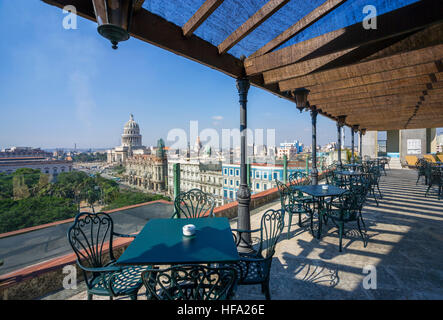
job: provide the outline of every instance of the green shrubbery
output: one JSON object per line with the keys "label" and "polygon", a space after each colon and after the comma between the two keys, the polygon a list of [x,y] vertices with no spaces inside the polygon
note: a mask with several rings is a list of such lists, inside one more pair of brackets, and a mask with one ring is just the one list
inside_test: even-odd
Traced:
{"label": "green shrubbery", "polygon": [[74,217],[80,209],[80,202],[85,201],[94,210],[94,205],[99,204],[105,205],[105,210],[166,198],[159,195],[153,195],[129,191],[120,191],[118,185],[115,181],[103,178],[99,175],[90,176],[83,172],[76,171],[59,174],[56,182],[50,184],[48,175],[42,173],[38,170],[28,169],[20,169],[11,174],[0,173],[0,233],[7,232]]}

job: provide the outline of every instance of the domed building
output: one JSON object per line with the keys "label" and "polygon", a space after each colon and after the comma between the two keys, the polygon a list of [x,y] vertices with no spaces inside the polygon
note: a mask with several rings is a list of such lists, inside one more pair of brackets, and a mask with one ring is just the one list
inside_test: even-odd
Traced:
{"label": "domed building", "polygon": [[130,113],[130,118],[128,122],[125,124],[122,136],[122,146],[130,147],[134,148],[141,147],[142,145],[142,137],[140,134],[140,129],[138,123],[134,121],[133,115],[131,114]]}
{"label": "domed building", "polygon": [[140,133],[140,128],[137,122],[136,123],[132,114],[130,114],[130,119],[125,123],[121,137],[121,146],[108,150],[107,155],[107,163],[117,163],[124,164],[128,158],[134,154],[148,154],[147,148],[142,145],[142,137]]}
{"label": "domed building", "polygon": [[125,167],[125,172],[123,177],[123,181],[132,186],[142,190],[151,190],[157,192],[161,192],[166,190],[167,176],[167,158],[165,145],[162,139],[159,139],[155,153],[151,153],[149,149],[142,145],[142,137],[140,133],[140,128],[138,124],[134,119],[134,115],[130,114],[130,119],[125,123],[121,137],[121,146],[108,150],[107,157],[108,163],[113,164],[119,164]]}

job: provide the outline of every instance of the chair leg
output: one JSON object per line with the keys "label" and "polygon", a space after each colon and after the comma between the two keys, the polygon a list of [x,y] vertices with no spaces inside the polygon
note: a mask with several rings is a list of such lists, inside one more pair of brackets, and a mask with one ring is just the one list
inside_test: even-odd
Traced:
{"label": "chair leg", "polygon": [[377,187],[380,197],[380,199],[383,199],[380,189],[378,184],[377,183]]}
{"label": "chair leg", "polygon": [[130,299],[133,300],[137,300],[137,294],[134,294],[130,296]]}
{"label": "chair leg", "polygon": [[87,295],[87,299],[89,300],[93,300],[93,294],[89,293]]}
{"label": "chair leg", "polygon": [[344,224],[345,223],[341,222],[339,224],[339,252],[342,252],[342,240],[343,234]]}
{"label": "chair leg", "polygon": [[318,220],[318,226],[317,239],[320,239],[321,238],[322,224],[323,215],[321,213]]}
{"label": "chair leg", "polygon": [[432,184],[430,184],[427,189],[426,194],[425,192],[425,197],[427,197],[429,191],[432,186]]}
{"label": "chair leg", "polygon": [[109,296],[109,300],[114,300],[113,297],[114,296]]}
{"label": "chair leg", "polygon": [[266,298],[266,300],[271,300],[271,297],[269,287],[269,279],[268,281],[262,284],[262,288],[264,289],[264,293]]}
{"label": "chair leg", "polygon": [[360,218],[361,217],[357,218],[357,223],[358,229],[362,239],[364,246],[365,248],[366,246],[366,244],[363,232],[362,231],[360,224]]}
{"label": "chair leg", "polygon": [[299,218],[299,222],[298,223],[299,227],[302,227],[302,220],[301,213],[298,214]]}
{"label": "chair leg", "polygon": [[290,229],[292,222],[292,213],[289,213],[288,218],[289,222],[288,220],[288,226],[287,237],[289,240],[290,233]]}
{"label": "chair leg", "polygon": [[376,195],[375,196],[375,192],[373,188],[371,191],[372,191],[372,194],[378,208],[378,206],[379,206]]}

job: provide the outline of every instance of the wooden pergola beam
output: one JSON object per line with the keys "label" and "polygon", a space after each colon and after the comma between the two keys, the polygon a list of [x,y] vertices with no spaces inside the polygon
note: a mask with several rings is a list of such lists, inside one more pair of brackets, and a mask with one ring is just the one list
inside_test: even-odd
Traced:
{"label": "wooden pergola beam", "polygon": [[355,51],[358,47],[354,47],[315,58],[303,61],[286,66],[281,68],[271,70],[263,73],[264,80],[266,84],[275,83],[284,80],[301,76],[308,74],[322,67],[327,64]]}
{"label": "wooden pergola beam", "polygon": [[414,93],[401,95],[392,95],[363,99],[359,99],[355,100],[351,103],[332,102],[328,103],[316,104],[318,108],[319,108],[325,111],[328,110],[330,111],[335,109],[339,110],[348,108],[349,107],[369,107],[375,105],[386,104],[390,105],[399,104],[406,102],[410,102],[414,103],[414,101],[418,102],[423,94],[422,92],[417,93],[419,94]]}
{"label": "wooden pergola beam", "polygon": [[[405,112],[414,111],[417,106],[417,102],[412,102],[408,103],[404,103],[399,105],[389,105],[383,104],[375,105],[363,108],[362,107],[342,108],[344,109],[326,110],[323,111],[336,116],[342,115],[346,115],[349,119],[356,118],[379,117],[378,116],[383,113],[391,113],[402,114]],[[443,104],[440,102],[426,101],[421,105],[420,105],[418,110],[421,112],[430,112],[434,111],[438,112],[442,111]]]}
{"label": "wooden pergola beam", "polygon": [[286,42],[310,26],[336,8],[347,1],[345,0],[327,0],[321,5],[312,11],[301,19],[296,23],[283,32],[278,36],[266,44],[250,56],[251,58],[263,55],[273,50]]}
{"label": "wooden pergola beam", "polygon": [[421,75],[421,76],[395,80],[387,81],[366,85],[359,86],[355,87],[332,90],[324,91],[312,91],[309,95],[309,100],[328,99],[326,98],[332,99],[352,96],[356,95],[358,96],[366,94],[377,93],[383,91],[401,90],[407,88],[413,89],[414,88],[419,88],[425,90],[435,88],[443,88],[443,82],[436,82],[432,83],[429,75]]}
{"label": "wooden pergola beam", "polygon": [[431,0],[424,0],[387,13],[377,17],[377,29],[373,29],[365,30],[360,22],[348,27],[336,30],[308,40],[259,56],[252,57],[245,60],[245,67],[248,75],[259,73],[286,66],[304,59],[304,60],[311,59],[347,49],[364,45],[368,46],[373,43],[386,39],[415,31],[418,31],[434,23],[442,21],[443,3]]}
{"label": "wooden pergola beam", "polygon": [[333,97],[327,97],[321,98],[309,97],[309,101],[313,104],[336,103],[352,104],[354,101],[358,101],[362,99],[369,99],[377,97],[389,96],[396,95],[408,95],[412,94],[416,96],[422,95],[424,91],[428,89],[425,83],[421,85],[401,88],[395,89],[390,89],[367,92],[363,92],[357,95],[353,94],[349,95]]}
{"label": "wooden pergola beam", "polygon": [[[396,70],[414,67],[428,63],[439,61],[443,58],[443,44],[398,54],[391,56],[360,63],[352,65],[315,73],[288,80],[279,82],[280,90],[284,91],[302,87],[307,87],[346,80],[349,79],[389,72],[396,72]],[[437,65],[434,72],[441,72],[440,67]],[[404,70],[399,71],[403,73],[408,73]],[[358,85],[366,84],[364,83]]]}
{"label": "wooden pergola beam", "polygon": [[376,131],[395,130],[412,129],[429,128],[442,127],[443,125],[443,119],[435,121],[422,121],[416,122],[412,120],[408,123],[406,120],[404,123],[393,122],[391,123],[384,123],[379,125],[367,126],[367,131]]}
{"label": "wooden pergola beam", "polygon": [[191,36],[196,29],[223,3],[224,0],[206,0],[194,14],[182,27],[183,35],[187,37]]}
{"label": "wooden pergola beam", "polygon": [[254,30],[282,7],[290,1],[288,0],[270,0],[261,8],[245,22],[223,41],[218,47],[219,53],[224,54],[240,41]]}

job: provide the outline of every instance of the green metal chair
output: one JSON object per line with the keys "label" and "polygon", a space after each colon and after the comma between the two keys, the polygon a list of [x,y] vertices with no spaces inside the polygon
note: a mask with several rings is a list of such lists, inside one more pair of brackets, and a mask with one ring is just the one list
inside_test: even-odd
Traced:
{"label": "green metal chair", "polygon": [[426,181],[427,179],[427,175],[429,166],[427,161],[426,160],[422,158],[423,159],[418,159],[416,163],[417,174],[417,178],[416,185],[417,185],[421,177],[424,177]]}
{"label": "green metal chair", "polygon": [[174,203],[175,211],[172,218],[192,218],[215,217],[213,212],[215,205],[215,198],[211,194],[203,192],[202,190],[194,188],[186,192],[182,192],[175,198]]}
{"label": "green metal chair", "polygon": [[[121,234],[114,232],[114,226],[112,218],[107,214],[102,212],[96,213],[83,212],[78,214],[75,218],[73,225],[69,228],[67,234],[68,240],[77,257],[77,264],[82,270],[87,287],[88,296],[88,300],[92,300],[93,295],[108,296],[112,299],[119,296],[128,296],[132,299],[137,299],[137,294],[142,284],[141,277],[141,273],[150,267],[144,266],[127,266],[123,267],[114,265],[116,261],[113,251],[113,241],[114,237],[130,237],[135,238],[135,236]],[[104,251],[106,241],[109,246],[107,259]]]}
{"label": "green metal chair", "polygon": [[252,234],[259,232],[260,236],[257,249],[251,253],[245,253],[239,252],[240,257],[240,261],[234,264],[238,274],[238,285],[250,285],[261,284],[262,293],[264,293],[267,300],[271,299],[269,287],[271,265],[277,242],[284,227],[284,210],[278,210],[268,209],[263,215],[261,219],[261,224],[259,229],[251,230],[245,230],[233,229],[233,233],[237,246],[245,233]]}
{"label": "green metal chair", "polygon": [[146,290],[147,297],[151,300],[226,300],[232,298],[237,279],[237,272],[235,268],[229,265],[217,267],[212,267],[200,265],[176,265],[166,269],[153,269],[143,272],[141,277]]}
{"label": "green metal chair", "polygon": [[307,185],[311,184],[310,176],[305,172],[300,171],[296,171],[294,172],[288,176],[288,180],[290,185]]}
{"label": "green metal chair", "polygon": [[330,218],[337,227],[339,232],[339,251],[342,252],[342,239],[345,232],[344,231],[345,224],[349,222],[356,221],[357,223],[358,229],[363,241],[365,248],[367,244],[360,224],[361,221],[366,233],[366,227],[361,212],[361,210],[365,201],[367,192],[364,186],[355,186],[349,191],[348,191],[339,197],[338,205],[329,206],[320,212],[318,238],[320,238],[322,226],[322,219],[325,215],[329,221]]}
{"label": "green metal chair", "polygon": [[281,204],[281,209],[286,213],[288,213],[288,225],[287,238],[289,239],[290,234],[290,230],[292,223],[292,217],[294,214],[298,214],[299,218],[298,226],[302,227],[302,215],[306,214],[310,216],[312,226],[312,219],[313,219],[311,210],[309,208],[308,204],[312,203],[312,198],[304,196],[301,192],[290,190],[292,189],[280,181],[276,179],[276,183],[279,191]]}
{"label": "green metal chair", "polygon": [[425,197],[427,197],[430,190],[433,186],[437,186],[438,190],[438,199],[440,200],[442,196],[443,186],[443,170],[437,167],[431,167],[430,172],[431,172],[428,179],[428,187],[425,194]]}

